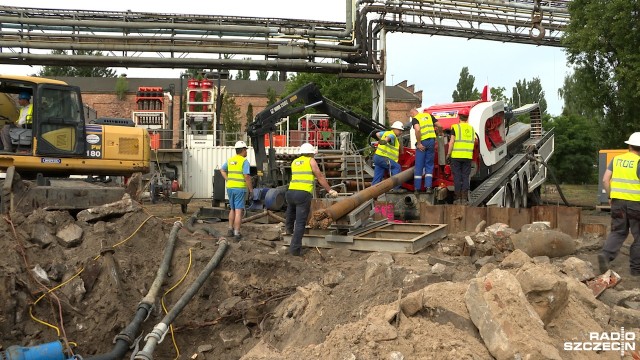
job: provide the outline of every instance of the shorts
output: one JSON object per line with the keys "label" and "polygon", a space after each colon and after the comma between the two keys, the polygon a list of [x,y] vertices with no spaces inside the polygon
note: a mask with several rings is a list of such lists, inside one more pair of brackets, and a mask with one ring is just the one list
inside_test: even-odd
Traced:
{"label": "shorts", "polygon": [[231,210],[241,209],[245,209],[245,200],[247,191],[244,189],[238,189],[232,188],[227,190],[228,197],[229,199],[229,203]]}

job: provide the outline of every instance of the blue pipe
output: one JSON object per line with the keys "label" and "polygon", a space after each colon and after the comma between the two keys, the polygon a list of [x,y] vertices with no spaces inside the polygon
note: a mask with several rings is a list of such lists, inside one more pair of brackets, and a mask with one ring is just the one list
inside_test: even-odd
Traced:
{"label": "blue pipe", "polygon": [[4,357],[0,352],[0,358],[10,360],[67,360],[64,353],[62,344],[58,341],[30,347],[14,346],[9,347],[4,354]]}

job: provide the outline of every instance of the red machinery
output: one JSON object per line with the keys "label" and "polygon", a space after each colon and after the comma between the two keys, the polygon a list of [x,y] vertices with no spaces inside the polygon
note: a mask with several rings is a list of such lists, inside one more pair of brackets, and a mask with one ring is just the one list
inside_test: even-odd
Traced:
{"label": "red machinery", "polygon": [[305,142],[311,143],[311,144],[320,149],[334,149],[336,144],[336,132],[331,123],[330,117],[325,114],[306,114],[298,119],[298,130],[304,134]]}

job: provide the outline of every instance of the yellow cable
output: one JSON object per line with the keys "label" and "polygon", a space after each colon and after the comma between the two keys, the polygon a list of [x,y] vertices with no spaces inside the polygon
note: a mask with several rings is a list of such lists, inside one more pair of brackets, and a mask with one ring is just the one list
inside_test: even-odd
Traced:
{"label": "yellow cable", "polygon": [[[29,314],[32,320],[52,328],[56,330],[58,338],[60,336],[60,329],[56,326],[42,320],[33,315],[32,310],[45,296],[67,284],[82,273],[84,270],[84,266],[74,275],[62,283],[50,289],[39,297],[34,303],[30,305],[29,310]],[[151,215],[141,223],[138,227],[130,236],[114,245],[113,244],[113,248],[121,245],[132,238],[141,228],[149,219],[154,216]],[[99,259],[101,255],[97,255],[94,259],[95,260]]]}
{"label": "yellow cable", "polygon": [[[165,306],[164,297],[182,283],[182,282],[186,277],[190,270],[192,262],[192,250],[190,247],[189,252],[189,261],[187,269],[183,276],[178,280],[178,282],[165,292],[161,299],[161,305],[166,315],[168,312]],[[177,354],[174,360],[177,360],[180,356],[180,352],[176,342],[173,329],[173,325],[170,325],[170,330],[173,344]]]}

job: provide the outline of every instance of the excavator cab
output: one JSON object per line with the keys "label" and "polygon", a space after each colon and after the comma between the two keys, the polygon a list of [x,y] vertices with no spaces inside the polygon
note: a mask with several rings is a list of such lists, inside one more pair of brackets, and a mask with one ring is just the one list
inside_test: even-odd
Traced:
{"label": "excavator cab", "polygon": [[[61,82],[45,79],[40,82],[33,80],[41,78],[11,76],[13,77],[0,77],[0,94],[1,118],[4,122],[3,126],[10,126],[9,130],[11,146],[3,144],[5,148],[9,148],[18,155],[34,155],[68,157],[76,156],[84,154],[84,147],[85,127],[79,88],[69,86]],[[33,108],[29,121],[19,128],[11,125],[17,123],[20,110],[16,99],[20,93],[32,95],[29,100]]]}

